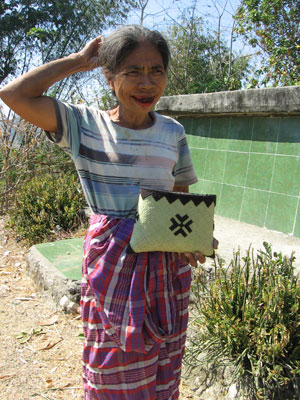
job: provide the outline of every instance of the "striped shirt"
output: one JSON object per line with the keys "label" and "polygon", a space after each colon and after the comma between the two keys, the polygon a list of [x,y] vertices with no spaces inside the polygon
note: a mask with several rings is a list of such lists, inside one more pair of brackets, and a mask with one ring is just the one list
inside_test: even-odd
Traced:
{"label": "striped shirt", "polygon": [[75,164],[87,202],[94,214],[104,214],[112,217],[123,218],[134,218],[136,210],[140,187],[167,190],[172,190],[174,185],[190,185],[197,181],[190,155],[183,126],[171,118],[154,113],[154,124],[151,128],[136,130],[122,127],[112,121],[105,111],[83,105],[70,105],[54,100],[57,115],[58,129],[56,134],[48,133],[48,137],[70,154]]}

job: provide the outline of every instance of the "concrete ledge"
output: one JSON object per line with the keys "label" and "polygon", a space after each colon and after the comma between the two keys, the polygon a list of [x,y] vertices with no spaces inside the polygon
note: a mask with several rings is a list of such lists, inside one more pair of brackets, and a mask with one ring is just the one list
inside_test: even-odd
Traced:
{"label": "concrete ledge", "polygon": [[236,115],[259,116],[300,115],[300,86],[259,89],[253,89],[203,94],[182,95],[174,96],[162,97],[158,103],[155,110],[161,114],[172,115],[177,117],[184,116],[204,117],[205,116],[227,116]]}
{"label": "concrete ledge", "polygon": [[[73,302],[78,304],[80,300],[80,281],[75,281],[67,278],[50,263],[33,245],[27,255],[27,267],[28,273],[31,277],[39,290],[47,290],[57,305],[61,304],[61,301],[67,297],[69,304]],[[63,307],[67,308],[68,306],[67,302],[65,302]]]}

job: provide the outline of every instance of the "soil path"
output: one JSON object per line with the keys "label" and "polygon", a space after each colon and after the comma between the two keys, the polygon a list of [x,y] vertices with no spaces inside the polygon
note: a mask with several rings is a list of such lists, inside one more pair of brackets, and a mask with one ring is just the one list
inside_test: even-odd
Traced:
{"label": "soil path", "polygon": [[[79,315],[70,315],[58,310],[47,293],[43,292],[38,292],[26,272],[26,264],[25,257],[28,249],[13,237],[8,235],[4,228],[4,221],[0,218],[0,361],[0,400],[60,400],[83,399],[83,394],[81,380],[81,367],[82,329]],[[194,400],[193,393],[189,389],[186,381],[181,384],[182,394],[180,400]]]}

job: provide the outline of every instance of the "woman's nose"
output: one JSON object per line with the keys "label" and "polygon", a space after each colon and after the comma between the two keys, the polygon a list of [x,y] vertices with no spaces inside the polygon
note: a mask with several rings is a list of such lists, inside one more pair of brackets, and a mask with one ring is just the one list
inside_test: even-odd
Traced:
{"label": "woman's nose", "polygon": [[150,74],[144,73],[146,74],[142,74],[140,78],[139,86],[142,87],[152,87],[154,84]]}

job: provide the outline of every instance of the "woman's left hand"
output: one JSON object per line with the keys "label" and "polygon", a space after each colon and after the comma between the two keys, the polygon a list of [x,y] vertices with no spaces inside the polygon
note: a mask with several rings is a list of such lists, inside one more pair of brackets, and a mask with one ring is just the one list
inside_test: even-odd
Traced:
{"label": "woman's left hand", "polygon": [[[197,252],[197,251],[193,253],[180,253],[180,257],[182,262],[186,264],[190,264],[191,266],[196,267],[198,261],[202,264],[204,264],[206,260],[206,258],[201,252]],[[219,244],[218,240],[214,238],[213,241],[213,248],[216,250],[218,248],[218,244]]]}

